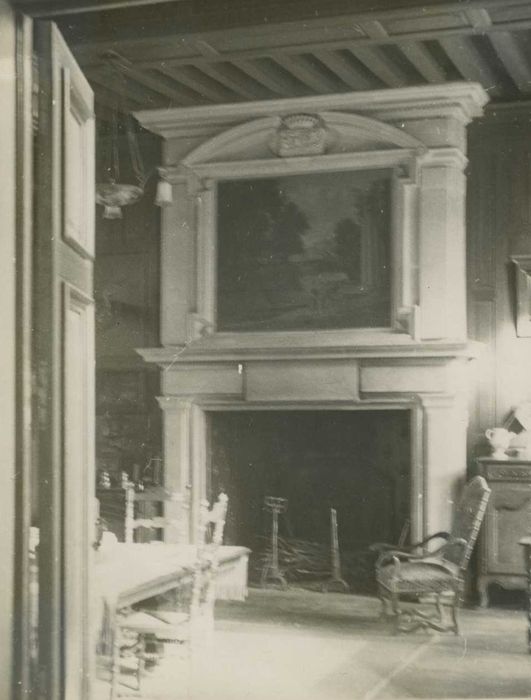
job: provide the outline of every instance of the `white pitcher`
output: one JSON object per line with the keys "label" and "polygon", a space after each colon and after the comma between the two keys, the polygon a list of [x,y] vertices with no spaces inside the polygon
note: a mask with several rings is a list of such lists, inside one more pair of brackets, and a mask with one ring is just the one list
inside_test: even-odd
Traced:
{"label": "white pitcher", "polygon": [[485,434],[492,448],[492,457],[496,459],[507,459],[506,451],[511,441],[516,435],[504,428],[490,428],[486,430]]}

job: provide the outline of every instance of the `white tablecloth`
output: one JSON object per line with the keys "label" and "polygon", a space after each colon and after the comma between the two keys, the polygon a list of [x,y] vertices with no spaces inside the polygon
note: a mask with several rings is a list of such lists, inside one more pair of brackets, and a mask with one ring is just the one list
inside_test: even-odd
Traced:
{"label": "white tablecloth", "polygon": [[[185,580],[189,580],[198,554],[194,545],[176,545],[160,543],[130,544],[114,542],[108,546],[104,546],[96,553],[94,570],[95,580],[92,616],[96,624],[93,629],[95,646],[101,654],[106,655],[112,644],[114,617],[117,610],[140,602],[156,595],[179,588]],[[216,583],[216,599],[243,600],[247,597],[247,569],[249,551],[246,547],[220,546],[218,556],[219,565]]]}
{"label": "white tablecloth", "polygon": [[[94,554],[91,627],[95,642],[98,647],[110,633],[116,609],[139,602],[159,593],[177,588],[186,576],[190,576],[196,557],[196,548],[192,545],[174,545],[161,543],[139,544],[112,543],[102,547]],[[221,546],[219,550],[219,566],[216,584],[216,599],[245,600],[247,593],[247,570],[249,550],[245,547]],[[32,611],[32,648],[35,656],[37,647],[38,599],[38,558],[35,553],[38,542],[38,531],[32,527],[31,555],[33,560],[31,585]]]}
{"label": "white tablecloth", "polygon": [[[179,587],[179,582],[190,574],[197,556],[195,545],[177,545],[160,543],[136,544],[115,543],[107,547],[103,547],[96,553],[95,568],[95,584],[97,596],[105,600],[111,607],[131,605],[164,591]],[[216,585],[216,597],[221,599],[244,600],[247,594],[247,565],[249,550],[243,547],[229,546],[220,546],[218,555],[219,567]]]}

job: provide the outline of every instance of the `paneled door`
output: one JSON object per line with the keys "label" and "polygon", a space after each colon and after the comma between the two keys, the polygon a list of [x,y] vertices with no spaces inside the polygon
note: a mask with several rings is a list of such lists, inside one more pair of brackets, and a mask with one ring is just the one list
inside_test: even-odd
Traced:
{"label": "paneled door", "polygon": [[89,700],[93,675],[94,642],[91,609],[91,559],[94,536],[94,334],[93,267],[94,245],[94,119],[92,91],[54,23],[37,21],[34,26],[34,54],[37,58],[38,110],[35,151],[34,296],[33,301],[34,446],[40,537],[38,560],[38,697],[43,700]]}

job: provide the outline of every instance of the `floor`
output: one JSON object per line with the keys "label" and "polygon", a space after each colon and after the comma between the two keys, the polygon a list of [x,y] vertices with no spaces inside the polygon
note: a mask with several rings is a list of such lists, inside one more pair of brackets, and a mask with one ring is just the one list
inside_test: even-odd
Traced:
{"label": "floor", "polygon": [[173,651],[144,679],[142,696],[149,700],[327,700],[380,700],[393,698],[507,698],[531,696],[531,656],[527,653],[525,616],[522,610],[500,609],[463,609],[461,617],[461,636],[420,631],[410,635],[393,636],[379,619],[380,605],[374,598],[333,593],[326,594],[299,589],[286,591],[254,589],[245,603],[218,602],[214,654],[195,673],[193,681],[186,675],[181,655]]}

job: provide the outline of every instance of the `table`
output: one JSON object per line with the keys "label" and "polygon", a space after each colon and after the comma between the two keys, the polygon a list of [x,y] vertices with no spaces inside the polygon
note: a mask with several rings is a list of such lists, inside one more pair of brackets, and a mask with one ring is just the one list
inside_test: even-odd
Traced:
{"label": "table", "polygon": [[[101,548],[96,554],[95,568],[96,594],[113,608],[126,607],[177,588],[183,583],[190,580],[197,555],[195,545],[155,543],[139,544],[114,543],[110,546]],[[220,546],[218,554],[218,571],[216,583],[216,599],[244,600],[247,595],[247,567],[250,550],[239,546]]]}
{"label": "table", "polygon": [[[93,619],[98,621],[94,633],[94,644],[99,654],[106,655],[112,647],[115,615],[119,610],[171,591],[175,591],[191,582],[193,575],[193,568],[197,558],[197,549],[195,545],[155,543],[124,543],[116,542],[107,547],[102,547],[95,553],[93,609]],[[247,574],[249,549],[239,546],[223,546],[218,549],[218,571],[216,581],[216,599],[245,601],[247,594]]]}
{"label": "table", "polygon": [[[120,609],[176,589],[190,581],[193,574],[193,566],[197,557],[197,548],[193,545],[154,543],[145,544],[114,542],[108,546],[102,546],[94,555],[94,564],[92,568],[93,588],[91,615],[96,624],[92,626],[91,638],[95,648],[102,653],[111,648],[115,613]],[[244,601],[247,595],[247,570],[250,551],[247,547],[222,545],[218,551],[218,573],[216,581],[216,599]],[[38,563],[36,552],[39,540],[38,528],[31,528],[30,546],[32,563],[30,592],[32,599],[31,639],[33,657],[37,659],[38,591]]]}

